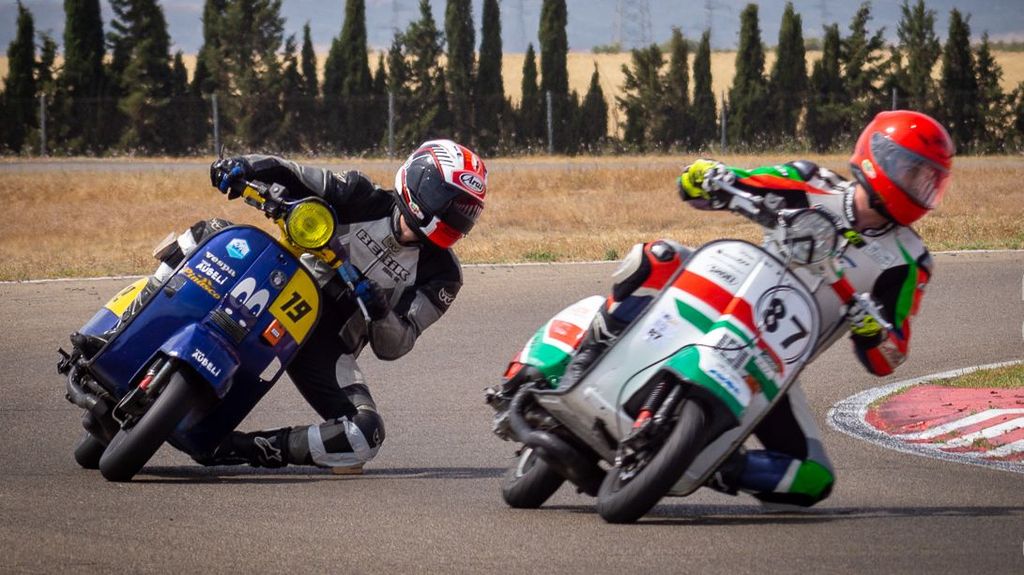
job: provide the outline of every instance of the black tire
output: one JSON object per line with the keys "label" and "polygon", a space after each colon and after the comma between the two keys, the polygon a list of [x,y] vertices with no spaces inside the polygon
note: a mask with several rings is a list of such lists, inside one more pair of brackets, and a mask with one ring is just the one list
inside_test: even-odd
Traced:
{"label": "black tire", "polygon": [[120,430],[108,445],[99,462],[100,471],[107,480],[118,482],[130,481],[142,468],[156,452],[197,402],[198,396],[185,373],[179,370],[172,373],[168,382],[152,406],[132,428]]}
{"label": "black tire", "polygon": [[519,456],[504,476],[501,490],[504,501],[512,508],[527,509],[536,509],[545,503],[560,487],[566,480],[538,456],[536,451],[526,446]]}
{"label": "black tire", "polygon": [[106,448],[103,443],[89,432],[85,432],[79,442],[74,451],[74,457],[76,462],[84,469],[98,469],[100,460]]}
{"label": "black tire", "polygon": [[615,466],[607,473],[598,493],[597,509],[602,518],[610,523],[631,523],[646,514],[679,480],[703,447],[703,442],[706,414],[704,407],[693,401],[686,401],[683,405],[677,422],[666,441],[652,459],[629,480],[623,482],[621,468]]}

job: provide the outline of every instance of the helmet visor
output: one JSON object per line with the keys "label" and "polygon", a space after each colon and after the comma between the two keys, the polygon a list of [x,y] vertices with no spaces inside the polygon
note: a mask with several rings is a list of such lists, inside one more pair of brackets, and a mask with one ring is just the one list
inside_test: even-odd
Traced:
{"label": "helmet visor", "polygon": [[871,137],[871,151],[874,158],[888,178],[898,187],[916,204],[927,209],[933,209],[941,198],[949,178],[949,171],[936,163],[902,146],[877,131]]}

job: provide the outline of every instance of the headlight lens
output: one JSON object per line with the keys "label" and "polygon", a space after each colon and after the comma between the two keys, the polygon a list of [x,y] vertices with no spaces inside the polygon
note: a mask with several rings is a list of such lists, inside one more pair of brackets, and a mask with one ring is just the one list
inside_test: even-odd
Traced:
{"label": "headlight lens", "polygon": [[326,245],[334,234],[335,224],[333,214],[326,204],[317,200],[306,200],[294,206],[289,213],[286,220],[286,228],[289,238],[298,246],[305,249],[319,249]]}

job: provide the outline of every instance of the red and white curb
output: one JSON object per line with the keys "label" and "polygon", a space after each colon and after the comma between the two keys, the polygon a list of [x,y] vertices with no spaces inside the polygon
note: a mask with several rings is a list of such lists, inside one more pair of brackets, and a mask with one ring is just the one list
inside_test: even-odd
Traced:
{"label": "red and white curb", "polygon": [[910,387],[936,380],[952,378],[976,371],[1003,367],[1023,363],[1022,361],[1011,361],[938,373],[867,390],[839,402],[827,412],[827,422],[833,429],[886,448],[910,454],[1024,474],[1024,461],[1006,461],[1006,457],[1017,458],[1017,454],[1024,451],[1024,440],[1016,440],[1003,443],[991,449],[971,449],[972,445],[1012,434],[1016,437],[1024,428],[1024,408],[1004,407],[985,409],[974,413],[968,412],[962,417],[947,418],[940,424],[929,427],[927,423],[922,423],[920,431],[888,433],[869,421],[868,408],[875,401]]}

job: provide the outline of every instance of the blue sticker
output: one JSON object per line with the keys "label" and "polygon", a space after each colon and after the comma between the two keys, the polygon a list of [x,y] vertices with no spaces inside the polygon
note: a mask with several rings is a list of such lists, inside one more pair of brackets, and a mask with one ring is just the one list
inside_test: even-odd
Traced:
{"label": "blue sticker", "polygon": [[243,239],[233,239],[228,245],[227,248],[228,255],[236,259],[244,259],[248,254],[250,250],[247,242]]}

